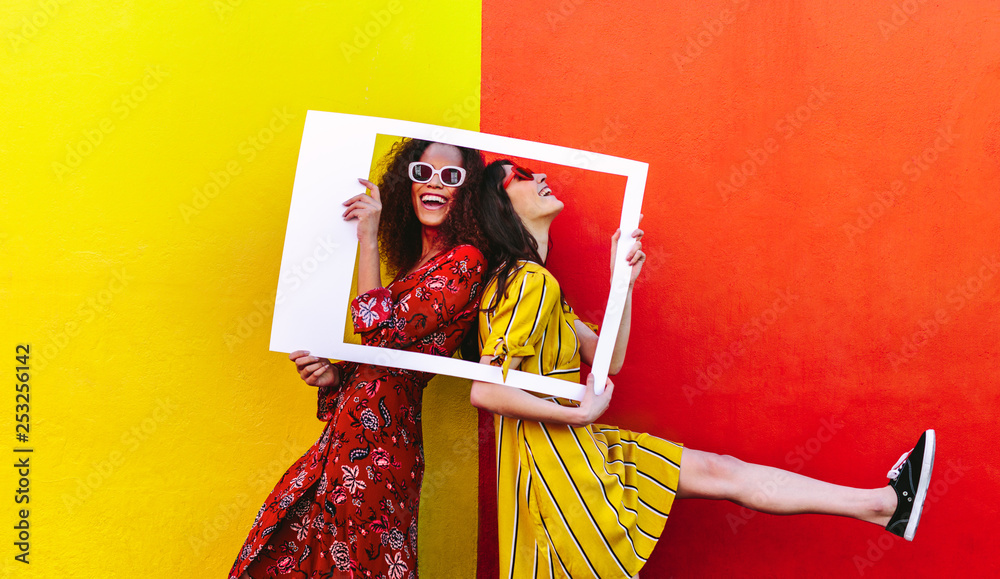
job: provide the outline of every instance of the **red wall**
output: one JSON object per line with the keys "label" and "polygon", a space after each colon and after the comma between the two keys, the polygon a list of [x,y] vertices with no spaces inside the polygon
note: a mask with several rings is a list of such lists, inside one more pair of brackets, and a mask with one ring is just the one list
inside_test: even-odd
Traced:
{"label": "red wall", "polygon": [[[756,516],[728,503],[689,501],[676,504],[662,540],[642,577],[657,577],[942,576],[997,576],[1000,566],[991,554],[998,541],[996,438],[1000,385],[1000,8],[995,2],[910,0],[876,5],[815,0],[765,3],[719,0],[700,3],[486,0],[483,6],[482,131],[582,148],[645,161],[650,165],[644,208],[649,260],[637,291],[630,353],[606,421],[677,440],[691,447],[725,453],[851,486],[882,486],[885,472],[927,426],[938,430],[939,451],[930,501],[915,544],[907,544],[870,525],[837,518]],[[607,292],[606,226],[587,227],[586,211],[618,209],[599,189],[576,190],[564,183],[568,208],[558,222],[551,265],[581,310],[592,310]],[[595,255],[580,265],[576,247]]]}

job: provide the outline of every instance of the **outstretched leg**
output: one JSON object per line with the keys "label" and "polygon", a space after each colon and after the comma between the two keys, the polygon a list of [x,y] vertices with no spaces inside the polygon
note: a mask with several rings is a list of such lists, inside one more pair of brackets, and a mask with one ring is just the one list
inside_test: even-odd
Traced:
{"label": "outstretched leg", "polygon": [[[776,468],[744,462],[733,457],[695,450],[685,447],[682,452],[677,498],[725,499],[757,511],[780,515],[813,513],[845,516],[886,526],[897,505],[896,493],[891,486],[875,489],[859,489],[828,483]],[[637,573],[632,579],[640,579]]]}
{"label": "outstretched leg", "polygon": [[744,462],[733,457],[683,448],[677,498],[726,499],[745,507],[765,513],[782,515],[811,513],[843,516],[886,526],[897,505],[897,494],[891,486],[873,489],[852,488],[825,482],[776,468]]}

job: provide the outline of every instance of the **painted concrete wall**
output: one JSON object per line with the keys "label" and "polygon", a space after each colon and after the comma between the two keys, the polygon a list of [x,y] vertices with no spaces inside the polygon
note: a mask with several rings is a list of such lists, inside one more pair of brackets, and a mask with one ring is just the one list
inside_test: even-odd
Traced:
{"label": "painted concrete wall", "polygon": [[[997,533],[971,521],[995,519],[998,507],[986,498],[999,482],[993,445],[1000,401],[1000,10],[993,2],[759,2],[724,0],[692,3],[553,1],[484,2],[482,130],[635,158],[650,163],[643,222],[650,259],[636,294],[632,342],[607,421],[719,452],[850,485],[879,487],[896,458],[913,444],[923,428],[936,427],[940,438],[935,484],[914,545],[850,520],[759,516],[728,504],[695,501],[677,504],[661,543],[642,577],[948,577],[958,562],[966,576],[995,576],[999,569],[986,546],[997,542]],[[551,269],[578,284],[587,303],[607,291],[604,254],[581,266],[575,247],[603,248],[603,235],[568,219],[557,223]],[[611,208],[601,191],[576,191],[570,186],[562,199]],[[582,282],[592,277],[603,284],[589,290]]]}
{"label": "painted concrete wall", "polygon": [[[6,376],[15,372],[15,345],[30,343],[30,566],[14,561],[17,511],[13,498],[20,477],[10,465],[1,472],[0,577],[225,577],[262,501],[284,471],[318,436],[322,424],[315,419],[315,391],[301,383],[286,355],[268,352],[269,326],[293,178],[305,112],[311,108],[479,128],[480,6],[471,3],[382,1],[359,3],[262,3],[227,0],[156,3],[90,3],[28,0],[5,3],[0,19],[0,327]],[[475,448],[461,443],[475,437],[467,383],[451,381],[428,388],[425,421],[449,426],[428,432],[428,492],[421,523],[439,529],[445,519],[472,533],[420,533],[423,576],[471,575],[475,562]],[[14,465],[14,392],[8,379],[2,418],[4,464]]]}
{"label": "painted concrete wall", "polygon": [[[264,4],[226,0],[148,5],[46,1],[9,2],[0,18],[0,328],[11,373],[17,344],[30,343],[30,567],[13,561],[17,504],[0,509],[3,577],[220,576],[227,571],[260,503],[283,471],[318,435],[313,392],[301,384],[283,355],[267,353],[269,319],[302,123],[307,108],[383,116],[482,130],[636,158],[651,163],[644,222],[650,258],[637,298],[634,339],[608,420],[683,442],[847,484],[873,486],[924,426],[939,429],[938,481],[916,544],[904,544],[851,521],[755,516],[727,504],[679,503],[644,577],[940,576],[961,560],[969,576],[994,576],[999,568],[987,554],[997,534],[978,522],[998,515],[988,497],[999,481],[992,450],[998,408],[998,186],[1000,182],[1000,14],[990,2],[904,2],[875,6],[815,1],[762,3],[722,0],[696,5],[583,1],[298,3]],[[429,490],[421,510],[421,573],[426,577],[470,577],[475,564],[475,422],[462,381],[447,381],[427,390],[426,428]],[[553,171],[574,198],[556,226],[552,265],[579,311],[598,319],[605,288],[608,194]],[[14,392],[9,391],[1,428],[14,459]],[[0,480],[12,497],[22,478],[8,466]]]}

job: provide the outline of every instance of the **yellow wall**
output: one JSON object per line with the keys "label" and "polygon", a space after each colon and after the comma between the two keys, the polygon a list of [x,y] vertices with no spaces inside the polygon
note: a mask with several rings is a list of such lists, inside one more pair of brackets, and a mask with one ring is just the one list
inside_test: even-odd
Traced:
{"label": "yellow wall", "polygon": [[[314,441],[322,426],[314,417],[315,391],[302,384],[284,355],[267,351],[270,317],[301,130],[307,108],[355,113],[479,129],[480,9],[478,3],[382,1],[321,3],[226,0],[138,3],[18,0],[5,3],[0,20],[0,342],[9,377],[17,343],[31,344],[30,411],[30,565],[13,562],[17,506],[9,498],[0,502],[0,575],[23,577],[220,577],[226,574],[261,502],[288,465]],[[471,577],[475,563],[475,419],[462,381],[447,381],[427,390],[425,416],[428,469],[421,512],[420,573],[428,577]],[[13,388],[0,418],[4,456],[14,458]],[[19,484],[15,469],[5,467],[0,495],[10,497]]]}

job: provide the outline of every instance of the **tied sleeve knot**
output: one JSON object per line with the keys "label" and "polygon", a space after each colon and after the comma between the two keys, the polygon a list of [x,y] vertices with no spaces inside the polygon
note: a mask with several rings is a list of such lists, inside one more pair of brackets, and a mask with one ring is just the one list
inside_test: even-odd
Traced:
{"label": "tied sleeve knot", "polygon": [[535,349],[530,345],[524,345],[511,347],[506,339],[501,338],[496,342],[493,353],[494,357],[490,365],[501,367],[502,371],[503,379],[506,382],[512,358],[517,357],[525,358],[535,355]]}
{"label": "tied sleeve knot", "polygon": [[509,369],[510,361],[509,350],[505,342],[501,342],[497,344],[494,353],[494,357],[490,365],[502,367],[503,380],[506,381],[507,376]]}
{"label": "tied sleeve knot", "polygon": [[481,327],[489,328],[489,332],[482,338],[482,352],[484,356],[492,355],[491,365],[502,368],[503,379],[506,383],[513,358],[526,359],[541,355],[545,321],[559,304],[561,294],[558,284],[545,269],[531,262],[520,262],[518,269],[511,273],[505,294],[485,320],[480,320]]}

